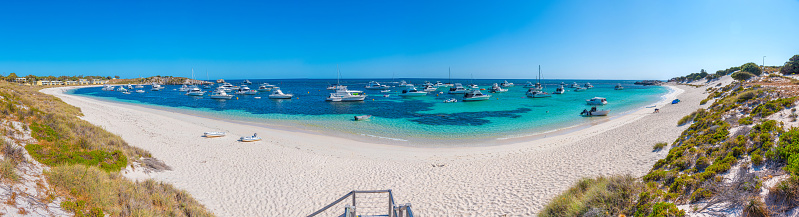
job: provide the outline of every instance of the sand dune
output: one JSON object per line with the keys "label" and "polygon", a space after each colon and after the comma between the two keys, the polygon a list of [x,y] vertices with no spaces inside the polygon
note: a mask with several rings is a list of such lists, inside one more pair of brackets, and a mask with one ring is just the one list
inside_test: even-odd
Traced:
{"label": "sand dune", "polygon": [[[512,144],[484,147],[439,148],[406,147],[370,143],[312,133],[272,129],[206,118],[134,105],[107,102],[63,93],[64,87],[42,90],[82,109],[86,120],[121,136],[132,145],[146,149],[172,167],[173,171],[151,174],[154,179],[168,182],[188,191],[219,216],[305,216],[352,190],[393,189],[396,201],[400,203],[412,203],[416,216],[532,216],[554,197],[580,178],[608,174],[630,173],[638,176],[645,174],[658,159],[665,157],[668,151],[652,152],[652,144],[659,142],[671,142],[688,126],[675,126],[678,119],[699,108],[699,101],[705,98],[704,89],[681,86],[675,88],[682,104],[660,104],[661,113],[652,114],[653,108],[648,108],[566,134]],[[265,141],[253,143],[235,142],[236,137],[258,133]],[[200,137],[204,131],[228,131],[228,137],[212,139]],[[335,208],[327,216],[336,216],[343,209]]]}

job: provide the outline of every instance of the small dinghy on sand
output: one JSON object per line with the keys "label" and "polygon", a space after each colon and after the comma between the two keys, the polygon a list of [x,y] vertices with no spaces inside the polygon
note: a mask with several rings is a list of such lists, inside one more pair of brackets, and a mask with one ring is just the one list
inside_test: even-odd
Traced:
{"label": "small dinghy on sand", "polygon": [[354,120],[356,121],[367,120],[373,116],[371,115],[363,115],[361,116],[354,116]]}
{"label": "small dinghy on sand", "polygon": [[257,137],[257,134],[252,135],[254,136],[242,137],[241,136],[240,141],[243,142],[251,142],[259,141],[263,140],[259,137]]}
{"label": "small dinghy on sand", "polygon": [[209,138],[222,137],[226,136],[226,133],[224,132],[205,132],[204,135],[204,137]]}

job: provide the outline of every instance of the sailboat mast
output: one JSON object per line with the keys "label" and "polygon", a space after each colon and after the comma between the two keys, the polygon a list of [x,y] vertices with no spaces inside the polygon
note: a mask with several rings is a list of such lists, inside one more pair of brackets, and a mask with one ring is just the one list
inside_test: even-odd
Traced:
{"label": "sailboat mast", "polygon": [[337,66],[337,85],[341,86],[340,85],[340,79],[341,75],[340,77],[340,71],[338,63]]}

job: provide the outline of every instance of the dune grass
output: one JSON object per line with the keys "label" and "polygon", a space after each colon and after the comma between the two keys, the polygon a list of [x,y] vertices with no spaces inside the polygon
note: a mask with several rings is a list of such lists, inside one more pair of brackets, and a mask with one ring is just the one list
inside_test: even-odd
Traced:
{"label": "dune grass", "polygon": [[660,143],[656,143],[653,147],[653,151],[659,151],[661,150],[669,144],[664,142],[658,142]]}
{"label": "dune grass", "polygon": [[568,216],[581,216],[589,212],[594,213],[600,213],[604,215],[611,216],[634,212],[630,209],[634,206],[639,193],[643,191],[645,185],[634,177],[627,175],[608,176],[602,176],[592,179],[583,179],[579,181],[572,187],[565,192],[553,199],[543,210],[539,215],[543,217]]}
{"label": "dune grass", "polygon": [[[82,114],[79,108],[67,104],[55,97],[38,92],[41,88],[14,84],[0,81],[0,112],[3,119],[22,123],[24,128],[29,128],[32,136],[37,142],[24,146],[31,156],[37,161],[50,167],[45,173],[46,179],[57,195],[67,198],[60,204],[64,209],[74,212],[76,216],[213,216],[210,212],[184,191],[175,188],[171,185],[150,180],[142,182],[134,182],[121,176],[119,171],[127,166],[129,161],[139,161],[144,164],[151,162],[161,162],[151,158],[151,154],[145,150],[130,146],[120,137],[79,118]],[[24,156],[20,147],[13,148],[1,142],[4,159],[0,164],[0,171],[3,181],[13,181],[20,178],[14,172],[17,159]]]}
{"label": "dune grass", "polygon": [[90,167],[82,165],[57,166],[45,174],[49,182],[57,186],[57,190],[72,195],[73,199],[61,204],[64,208],[75,212],[77,216],[86,215],[106,214],[112,216],[213,216],[186,192],[175,188],[171,185],[149,180],[142,182],[131,182],[117,173],[108,173],[96,167]]}

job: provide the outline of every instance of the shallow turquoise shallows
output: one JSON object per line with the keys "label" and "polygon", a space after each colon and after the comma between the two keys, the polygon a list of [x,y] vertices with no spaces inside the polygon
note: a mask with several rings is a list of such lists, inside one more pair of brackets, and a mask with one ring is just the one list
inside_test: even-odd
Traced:
{"label": "shallow turquoise shallows", "polygon": [[[164,107],[215,118],[275,125],[285,125],[320,132],[348,137],[379,140],[393,143],[430,144],[452,144],[480,140],[484,141],[528,136],[576,126],[625,114],[658,102],[670,90],[666,87],[633,85],[633,81],[587,80],[546,80],[545,92],[552,92],[562,82],[567,84],[565,94],[554,94],[548,98],[528,98],[524,93],[528,90],[522,87],[527,80],[507,80],[516,84],[504,93],[489,93],[490,86],[504,80],[474,80],[480,87],[487,89],[483,93],[491,95],[490,101],[462,102],[463,95],[447,94],[448,88],[442,87],[426,96],[405,98],[398,95],[399,87],[391,88],[392,92],[385,93],[375,90],[367,90],[363,87],[371,80],[347,80],[341,82],[352,90],[363,90],[368,96],[364,102],[326,102],[325,99],[331,91],[325,89],[333,80],[292,79],[288,80],[252,80],[251,88],[255,89],[262,83],[269,83],[281,87],[283,92],[295,94],[294,98],[289,100],[268,100],[268,92],[262,92],[256,95],[238,95],[231,100],[215,100],[208,97],[209,93],[202,97],[190,97],[177,90],[180,86],[168,85],[161,91],[150,91],[150,86],[145,84],[145,93],[122,94],[116,91],[102,91],[100,87],[73,89],[72,94],[96,97],[107,100]],[[591,107],[585,101],[593,97],[607,97],[608,104],[598,108],[611,110],[610,117],[581,117],[580,112]],[[595,87],[582,92],[576,92],[567,86],[575,82],[582,86],[588,81]],[[373,115],[368,121],[353,121],[355,115]],[[397,86],[400,79],[393,83],[388,79],[376,79],[389,86]],[[418,86],[425,80],[415,79],[404,79]],[[457,103],[443,103],[450,98],[458,99]],[[618,83],[624,86],[624,90],[613,90]],[[470,80],[452,80],[468,85]],[[229,81],[236,86],[241,85],[241,81]]]}

